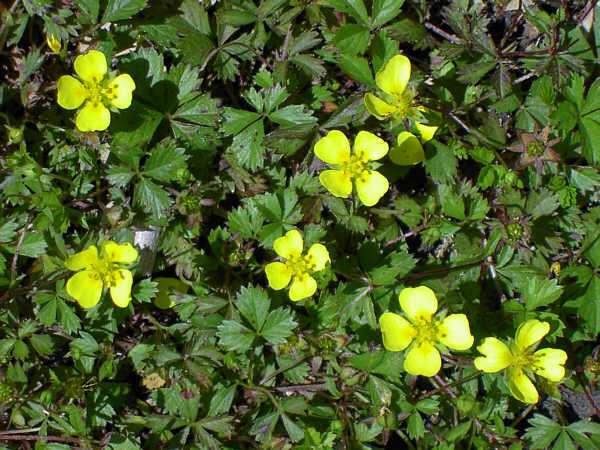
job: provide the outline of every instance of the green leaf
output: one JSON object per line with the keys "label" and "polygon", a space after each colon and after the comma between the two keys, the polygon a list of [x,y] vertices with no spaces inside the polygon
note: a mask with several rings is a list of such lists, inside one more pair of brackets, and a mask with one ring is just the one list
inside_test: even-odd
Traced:
{"label": "green leaf", "polygon": [[0,225],[0,242],[8,242],[12,241],[16,234],[16,231],[19,227],[18,223],[13,219],[11,219]]}
{"label": "green leaf", "polygon": [[54,343],[52,339],[49,335],[42,335],[34,334],[30,337],[31,345],[39,355],[44,356],[50,355],[54,350]]}
{"label": "green leaf", "polygon": [[241,237],[247,239],[257,238],[264,222],[264,218],[256,206],[252,203],[245,206],[240,207],[230,212],[227,219],[229,229],[233,232],[240,233]]}
{"label": "green leaf", "polygon": [[297,327],[297,323],[293,320],[293,316],[290,310],[286,308],[279,308],[270,312],[259,334],[266,340],[272,344],[280,344],[285,343],[287,338],[293,334],[293,330]]}
{"label": "green leaf", "polygon": [[122,188],[128,185],[133,178],[134,174],[129,167],[121,165],[117,165],[113,166],[110,166],[106,173],[107,173],[106,178],[113,185]]}
{"label": "green leaf", "polygon": [[530,441],[532,449],[548,449],[553,441],[557,438],[562,429],[561,425],[540,414],[536,413],[529,421],[530,426],[527,430],[524,437]]}
{"label": "green leaf", "polygon": [[76,3],[77,7],[85,14],[89,17],[92,23],[96,23],[98,17],[100,5],[99,4],[99,0],[78,0]]}
{"label": "green leaf", "polygon": [[372,19],[371,24],[372,28],[380,27],[393,19],[398,16],[402,7],[404,3],[404,0],[374,0],[372,10]]}
{"label": "green leaf", "polygon": [[584,320],[592,332],[596,334],[600,333],[600,276],[594,276],[589,284],[585,293],[578,311],[578,315]]}
{"label": "green leaf", "polygon": [[336,33],[333,42],[340,51],[349,55],[361,54],[365,52],[369,44],[370,36],[369,29],[357,24],[346,24],[339,28]]}
{"label": "green leaf", "polygon": [[149,179],[141,179],[139,183],[136,186],[134,192],[134,203],[149,212],[156,217],[160,216],[170,205],[170,200],[166,191]]}
{"label": "green leaf", "polygon": [[414,439],[418,439],[424,436],[425,432],[425,428],[423,420],[419,412],[415,411],[409,416],[408,421],[408,425],[407,430],[410,437]]}
{"label": "green leaf", "polygon": [[149,158],[144,165],[143,170],[144,174],[152,178],[157,181],[166,182],[171,181],[177,178],[177,171],[187,168],[186,163],[187,157],[185,153],[185,149],[175,147],[175,143],[171,141],[166,141],[152,150]]}
{"label": "green leaf", "polygon": [[13,253],[17,253],[19,255],[36,258],[46,252],[47,244],[42,234],[36,231],[30,233],[26,233],[20,245],[5,246],[6,249]]}
{"label": "green leaf", "polygon": [[67,332],[72,333],[80,329],[81,327],[81,321],[78,316],[74,313],[72,308],[64,301],[60,299],[57,299],[58,315],[60,324]]}
{"label": "green leaf", "polygon": [[303,430],[290,419],[286,414],[282,414],[281,417],[284,426],[292,442],[298,442],[304,438],[304,434]]}
{"label": "green leaf", "polygon": [[236,384],[228,387],[219,389],[215,392],[211,399],[207,416],[216,416],[228,413],[234,398],[236,390]]}
{"label": "green leaf", "polygon": [[438,194],[443,213],[451,217],[459,220],[463,220],[466,218],[465,213],[465,204],[463,199],[460,195],[456,193],[448,186],[444,184],[438,185]]}
{"label": "green leaf", "polygon": [[255,333],[254,332],[238,322],[231,320],[224,320],[218,327],[217,335],[219,338],[219,344],[226,348],[227,350],[240,352],[242,353],[246,351],[251,347],[255,337]]}
{"label": "green leaf", "polygon": [[264,125],[262,119],[251,124],[233,138],[232,144],[228,149],[237,159],[243,167],[250,170],[254,170],[263,166],[264,162],[265,149],[263,145],[264,133]]}
{"label": "green leaf", "polygon": [[528,196],[525,208],[527,213],[531,214],[532,218],[536,219],[540,217],[549,215],[558,209],[560,204],[556,195],[547,189],[543,189],[539,191],[534,191]]}
{"label": "green leaf", "polygon": [[249,286],[251,287],[242,287],[236,298],[236,306],[245,319],[251,324],[255,331],[260,331],[264,324],[269,310],[271,301],[266,291],[259,287]]}
{"label": "green leaf", "polygon": [[375,89],[375,84],[369,63],[365,58],[344,53],[340,55],[338,62],[339,65],[346,75],[355,80],[366,85],[371,88]]}
{"label": "green leaf", "polygon": [[596,80],[589,89],[583,105],[580,112],[580,126],[582,133],[584,146],[583,147],[583,153],[585,157],[590,164],[597,165],[600,163],[600,144],[597,138],[600,128],[600,80]]}
{"label": "green leaf", "polygon": [[556,280],[552,280],[545,278],[532,277],[525,283],[523,291],[523,300],[528,311],[533,311],[540,307],[549,305],[559,299],[564,289],[564,288],[558,285]]}
{"label": "green leaf", "polygon": [[257,121],[261,120],[261,115],[255,112],[237,109],[228,107],[223,110],[223,122],[222,130],[225,135],[236,135]]}
{"label": "green leaf", "polygon": [[354,356],[350,360],[350,364],[357,369],[370,373],[383,375],[391,379],[399,379],[404,371],[403,366],[403,362],[404,358],[402,353],[396,352],[391,352],[384,350],[379,350],[377,351],[364,353]]}
{"label": "green leaf", "polygon": [[337,11],[343,12],[348,14],[356,20],[366,26],[370,25],[369,24],[369,18],[366,7],[363,0],[327,0],[327,5],[333,8]]}
{"label": "green leaf", "polygon": [[314,124],[317,120],[312,114],[312,112],[307,110],[304,105],[289,105],[269,114],[269,120],[286,127],[298,125]]}
{"label": "green leaf", "polygon": [[147,0],[108,0],[108,2],[102,18],[102,23],[112,22],[129,19],[146,7]]}
{"label": "green leaf", "polygon": [[428,155],[424,164],[427,172],[438,183],[449,183],[456,175],[458,166],[458,162],[452,150],[445,145],[436,141],[432,141],[435,147],[433,154],[429,156],[430,151],[427,151]]}

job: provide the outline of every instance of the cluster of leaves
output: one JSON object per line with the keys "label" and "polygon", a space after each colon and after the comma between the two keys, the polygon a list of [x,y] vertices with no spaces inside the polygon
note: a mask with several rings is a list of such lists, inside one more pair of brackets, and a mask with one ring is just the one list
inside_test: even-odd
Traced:
{"label": "cluster of leaves", "polygon": [[[595,1],[255,0],[83,1],[15,0],[0,3],[0,414],[0,448],[66,449],[71,448],[278,448],[320,449],[349,448],[599,448],[598,337],[600,326],[600,90],[596,61],[600,56],[600,10]],[[530,409],[511,398],[501,375],[475,373],[471,361],[476,352],[446,358],[441,376],[426,380],[404,374],[401,354],[383,350],[376,317],[386,310],[397,310],[397,292],[416,283],[433,287],[447,310],[467,313],[475,336],[511,337],[520,322],[535,317],[553,324],[549,342],[568,352],[568,377],[562,386],[544,386],[544,401]],[[391,191],[372,209],[331,196],[320,185],[313,143],[329,130],[342,129],[350,136],[365,128],[392,143],[397,131],[369,116],[361,98],[375,88],[374,75],[398,51],[411,58],[418,101],[444,119],[434,139],[425,145],[426,162],[406,169],[385,161],[380,169],[390,181]],[[55,80],[72,71],[73,57],[93,47],[103,51],[121,73],[129,73],[137,83],[132,106],[114,115],[108,132],[81,134],[74,129],[72,114],[56,105]],[[65,291],[65,257],[107,238],[136,244],[141,251],[130,308],[118,309],[106,298],[94,310],[81,310]],[[310,300],[291,305],[285,294],[267,289],[263,267],[274,258],[272,242],[291,228],[302,229],[306,243],[324,242],[333,265],[318,275],[319,293]],[[59,39],[63,48],[56,54],[46,46],[48,35]]]}

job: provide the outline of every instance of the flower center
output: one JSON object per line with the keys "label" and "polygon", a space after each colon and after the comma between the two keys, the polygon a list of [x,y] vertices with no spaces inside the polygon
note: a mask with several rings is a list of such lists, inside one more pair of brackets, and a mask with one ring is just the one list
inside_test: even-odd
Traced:
{"label": "flower center", "polygon": [[528,142],[526,150],[527,154],[531,156],[536,157],[543,155],[545,149],[543,144],[537,141],[533,141],[529,143]]}
{"label": "flower center", "polygon": [[105,286],[114,286],[118,280],[116,279],[120,277],[120,272],[118,272],[118,265],[110,262],[104,258],[100,258],[96,263],[92,265],[92,269],[95,273],[97,275],[97,279],[101,279]]}
{"label": "flower center", "polygon": [[353,154],[347,162],[342,165],[341,170],[346,174],[352,178],[358,178],[362,176],[366,172],[368,172],[368,161],[362,158],[362,155]]}
{"label": "flower center", "polygon": [[420,345],[426,342],[433,343],[438,341],[439,333],[438,326],[440,322],[429,320],[424,317],[417,317],[413,323],[414,327],[417,331],[417,334],[415,338],[416,343]]}
{"label": "flower center", "polygon": [[288,267],[292,270],[294,276],[301,278],[313,271],[316,265],[310,255],[298,256],[294,256],[288,259],[287,263]]}
{"label": "flower center", "polygon": [[398,119],[403,119],[407,118],[410,114],[414,97],[413,93],[407,88],[402,94],[398,95],[394,95],[392,103],[396,109],[393,115]]}
{"label": "flower center", "polygon": [[108,104],[117,97],[117,93],[118,85],[115,84],[109,87],[109,82],[102,82],[102,80],[97,80],[96,78],[91,82],[86,82],[85,85],[88,92],[88,97],[91,102],[96,105],[101,104],[99,103]]}

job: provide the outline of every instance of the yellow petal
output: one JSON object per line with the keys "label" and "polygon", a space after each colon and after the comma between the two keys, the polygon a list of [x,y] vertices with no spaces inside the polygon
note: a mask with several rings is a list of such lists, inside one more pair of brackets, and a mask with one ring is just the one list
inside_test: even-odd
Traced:
{"label": "yellow petal", "polygon": [[531,319],[521,324],[517,329],[515,341],[518,349],[522,351],[536,344],[549,332],[550,328],[549,323],[540,321],[535,319]]}
{"label": "yellow petal", "polygon": [[75,71],[82,80],[95,84],[99,83],[104,77],[108,70],[106,57],[102,52],[95,50],[91,50],[83,55],[79,55],[75,60],[74,65]]}
{"label": "yellow petal", "polygon": [[126,109],[131,105],[132,97],[132,93],[135,89],[135,83],[130,75],[126,74],[122,74],[111,80],[107,87],[109,93],[111,105],[121,109]]}
{"label": "yellow petal", "polygon": [[317,284],[315,280],[310,276],[306,274],[301,276],[295,276],[290,287],[289,294],[289,298],[293,301],[298,301],[311,296],[315,293],[317,288]]}
{"label": "yellow petal", "polygon": [[531,404],[537,403],[539,399],[538,393],[533,383],[521,369],[509,368],[507,372],[508,386],[511,393],[515,398],[524,403]]}
{"label": "yellow petal", "polygon": [[441,368],[441,356],[438,350],[429,342],[421,342],[419,343],[414,343],[409,349],[404,361],[404,368],[410,375],[419,375],[431,377],[437,374]]}
{"label": "yellow petal", "polygon": [[409,132],[405,131],[399,134],[397,138],[397,145],[392,148],[390,152],[390,158],[395,164],[403,166],[417,164],[425,160],[425,156],[423,148],[416,136]]}
{"label": "yellow petal", "polygon": [[286,264],[279,262],[273,262],[266,265],[265,270],[269,286],[275,290],[279,290],[285,288],[289,283],[291,279],[292,273],[290,269]]}
{"label": "yellow petal", "polygon": [[397,109],[395,106],[389,104],[380,98],[371,93],[367,93],[364,97],[364,103],[369,113],[376,117],[377,119],[382,120],[391,115],[395,113]]}
{"label": "yellow petal", "polygon": [[281,257],[288,259],[294,257],[298,257],[302,254],[303,248],[303,240],[302,236],[299,231],[294,229],[289,231],[283,236],[276,239],[273,244],[274,251]]}
{"label": "yellow petal", "polygon": [[132,274],[129,270],[123,269],[111,271],[111,282],[110,291],[111,297],[115,305],[122,308],[127,307],[131,300],[131,290],[133,282]]}
{"label": "yellow petal", "polygon": [[385,141],[379,137],[367,131],[360,131],[357,135],[354,142],[354,152],[362,159],[368,161],[378,160],[384,157],[388,153],[389,147]]}
{"label": "yellow petal", "polygon": [[105,241],[102,246],[102,254],[109,262],[125,264],[130,264],[136,261],[138,257],[138,250],[129,243],[121,244],[111,241]]}
{"label": "yellow petal", "polygon": [[71,256],[65,261],[65,267],[72,271],[77,271],[85,269],[91,269],[94,265],[98,263],[98,252],[96,246],[92,245],[86,249]]}
{"label": "yellow petal", "polygon": [[344,133],[338,130],[331,130],[315,144],[314,151],[318,158],[327,163],[336,165],[344,163],[350,159],[350,144]]}
{"label": "yellow petal", "polygon": [[337,170],[325,170],[320,173],[319,178],[321,183],[330,193],[336,197],[347,198],[352,194],[352,184],[351,177],[343,171]]}
{"label": "yellow petal", "polygon": [[355,181],[356,184],[357,194],[361,202],[366,206],[374,206],[389,189],[389,183],[386,177],[375,171],[364,171]]}
{"label": "yellow petal", "polygon": [[88,96],[88,92],[87,90],[80,81],[73,77],[68,75],[64,75],[59,78],[57,85],[57,102],[62,108],[70,110],[79,108]]}
{"label": "yellow petal", "polygon": [[73,275],[66,283],[66,291],[71,296],[84,308],[91,308],[95,306],[101,298],[103,287],[103,283],[99,274],[92,270],[84,270]]}
{"label": "yellow petal", "polygon": [[427,125],[416,121],[415,126],[420,136],[422,142],[425,143],[432,139],[436,132],[439,127],[431,125]]}
{"label": "yellow petal", "polygon": [[410,78],[411,72],[411,66],[410,61],[405,55],[396,55],[389,60],[383,68],[376,74],[376,83],[379,88],[386,93],[393,95],[401,95],[405,90]]}
{"label": "yellow petal", "polygon": [[61,48],[61,41],[59,37],[51,33],[50,33],[46,35],[46,43],[47,45],[53,53],[57,54],[60,52]]}
{"label": "yellow petal", "polygon": [[327,249],[323,244],[316,243],[311,246],[307,254],[307,255],[312,266],[312,270],[316,271],[320,271],[324,269],[326,265],[330,262],[330,257]]}
{"label": "yellow petal", "polygon": [[488,337],[483,340],[483,343],[476,349],[485,356],[475,358],[474,363],[475,366],[478,370],[489,373],[493,373],[498,372],[508,367],[511,363],[512,359],[512,355],[507,345],[496,338]]}
{"label": "yellow petal", "polygon": [[96,102],[88,101],[81,110],[79,110],[76,116],[76,125],[79,130],[83,132],[94,131],[99,131],[107,129],[110,124],[110,112],[102,103]]}
{"label": "yellow petal", "polygon": [[409,345],[417,334],[415,329],[403,316],[390,312],[386,312],[380,316],[379,322],[382,333],[384,347],[390,351],[402,351]]}
{"label": "yellow petal", "polygon": [[473,344],[474,338],[471,334],[468,320],[465,314],[451,314],[444,319],[438,328],[438,333],[439,341],[447,347],[456,350],[468,350]]}
{"label": "yellow petal", "polygon": [[437,299],[434,292],[429,288],[425,286],[421,286],[414,288],[405,288],[400,292],[399,297],[400,306],[406,315],[413,323],[420,322],[430,322],[438,307]]}
{"label": "yellow petal", "polygon": [[534,359],[533,370],[539,375],[553,382],[559,382],[565,377],[565,370],[564,365],[567,359],[567,354],[563,350],[551,348],[545,348],[539,350],[534,353]]}

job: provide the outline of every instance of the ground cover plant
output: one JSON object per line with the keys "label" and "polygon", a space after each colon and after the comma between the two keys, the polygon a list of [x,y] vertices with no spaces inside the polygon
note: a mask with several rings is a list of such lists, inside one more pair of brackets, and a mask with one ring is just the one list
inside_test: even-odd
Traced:
{"label": "ground cover plant", "polygon": [[0,449],[386,449],[600,449],[599,333],[600,325],[600,7],[596,1],[474,0],[167,0],[10,0],[0,5]]}

